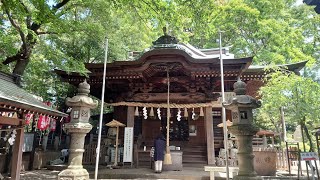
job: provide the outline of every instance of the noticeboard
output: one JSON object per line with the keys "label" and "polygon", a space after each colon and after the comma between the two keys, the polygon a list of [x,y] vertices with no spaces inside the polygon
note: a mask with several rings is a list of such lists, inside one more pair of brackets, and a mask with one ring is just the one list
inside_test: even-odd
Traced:
{"label": "noticeboard", "polygon": [[133,146],[133,127],[125,127],[124,136],[124,149],[123,158],[123,162],[132,162]]}
{"label": "noticeboard", "polygon": [[301,157],[301,161],[305,161],[318,160],[319,158],[317,153],[315,152],[302,152],[300,153]]}

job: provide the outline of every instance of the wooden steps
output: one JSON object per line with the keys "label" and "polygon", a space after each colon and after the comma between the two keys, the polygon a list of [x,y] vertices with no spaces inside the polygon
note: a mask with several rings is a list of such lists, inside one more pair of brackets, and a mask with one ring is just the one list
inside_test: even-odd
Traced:
{"label": "wooden steps", "polygon": [[[207,165],[207,150],[205,145],[197,145],[195,146],[187,144],[183,144],[185,145],[181,146],[181,150],[183,151],[182,160],[184,168],[185,167],[202,167],[206,165]],[[139,153],[139,167],[145,167],[150,168],[151,166],[150,161],[150,157],[149,153]]]}
{"label": "wooden steps", "polygon": [[192,167],[202,167],[205,165],[207,165],[207,153],[206,146],[196,146],[186,145],[182,148],[183,152],[183,159],[182,157],[183,162],[183,166]]}

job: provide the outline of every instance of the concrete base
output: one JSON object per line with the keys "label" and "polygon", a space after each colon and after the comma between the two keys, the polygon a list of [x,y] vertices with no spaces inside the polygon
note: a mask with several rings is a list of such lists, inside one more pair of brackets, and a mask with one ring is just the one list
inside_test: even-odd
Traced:
{"label": "concrete base", "polygon": [[89,180],[89,174],[87,170],[82,168],[80,169],[66,169],[59,173],[58,176],[58,180]]}

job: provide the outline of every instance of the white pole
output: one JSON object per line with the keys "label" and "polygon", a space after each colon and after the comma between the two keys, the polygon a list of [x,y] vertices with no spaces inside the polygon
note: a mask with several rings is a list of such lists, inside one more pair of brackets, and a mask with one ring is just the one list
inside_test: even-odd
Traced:
{"label": "white pole", "polygon": [[104,99],[105,90],[106,72],[107,57],[108,53],[108,39],[106,39],[105,52],[104,66],[103,79],[102,91],[101,100],[101,108],[100,113],[99,126],[98,143],[97,141],[96,156],[95,173],[95,180],[97,180],[98,173],[98,169],[100,153],[101,134],[102,130],[102,121],[103,117]]}
{"label": "white pole", "polygon": [[[225,155],[226,174],[227,180],[229,180],[229,174],[228,159],[229,155],[228,148],[228,141],[227,130],[226,115],[226,111],[224,107],[222,105],[222,117],[223,123],[224,141]],[[224,85],[224,72],[223,67],[222,50],[222,42],[221,31],[219,31],[219,40],[220,58],[220,62],[221,80],[221,87],[222,99],[222,103],[225,102]]]}

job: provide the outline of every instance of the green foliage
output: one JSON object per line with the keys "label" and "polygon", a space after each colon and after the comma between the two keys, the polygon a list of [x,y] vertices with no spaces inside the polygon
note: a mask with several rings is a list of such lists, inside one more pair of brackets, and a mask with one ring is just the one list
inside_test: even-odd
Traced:
{"label": "green foliage", "polygon": [[[197,47],[204,48],[217,47],[217,33],[219,29],[223,31],[224,45],[232,45],[232,52],[240,57],[249,56],[255,56],[255,64],[279,64],[304,60],[309,60],[309,64],[314,64],[317,54],[319,34],[318,30],[319,18],[308,6],[294,6],[294,1],[272,1],[268,0],[254,1],[237,0],[216,2],[207,0],[195,1],[178,0],[172,1],[106,1],[102,0],[86,1],[70,1],[63,8],[53,12],[52,1],[22,1],[6,1],[6,6],[10,11],[24,33],[30,33],[25,19],[29,16],[32,22],[42,24],[41,31],[47,33],[43,35],[36,35],[43,53],[51,52],[47,59],[53,59],[57,67],[71,71],[75,70],[85,72],[84,66],[78,65],[93,60],[97,62],[103,60],[105,37],[109,38],[109,61],[127,59],[127,52],[131,50],[142,50],[151,45],[151,41],[161,34],[162,26],[169,26],[169,33],[174,35],[184,42],[189,42]],[[3,13],[4,19],[2,23],[9,24],[0,35],[10,35],[0,45],[6,51],[1,55],[3,59],[18,52],[20,46],[12,47],[13,43],[20,43],[18,32],[9,22],[7,16]],[[311,42],[304,42],[310,38]]]}
{"label": "green foliage", "polygon": [[[223,31],[223,46],[232,46],[230,51],[239,57],[254,56],[254,64],[280,64],[308,60],[308,68],[316,70],[320,67],[315,65],[319,58],[319,26],[320,18],[311,7],[304,5],[295,6],[295,0],[261,0],[257,1],[245,0],[218,1],[210,0],[166,0],[162,1],[142,0],[129,0],[117,1],[95,0],[90,1],[76,0],[0,0],[0,62],[4,62],[11,57],[20,57],[21,50],[26,46],[30,49],[30,56],[23,56],[28,66],[23,72],[27,90],[50,100],[52,95],[57,102],[62,102],[72,87],[59,81],[55,74],[51,73],[54,68],[65,70],[69,72],[75,71],[85,74],[84,63],[93,62],[100,62],[104,61],[105,43],[107,37],[109,39],[108,62],[128,59],[128,51],[134,50],[141,51],[150,46],[155,39],[162,34],[162,27],[167,26],[170,34],[176,36],[180,41],[189,43],[200,48],[207,48],[218,47],[218,30]],[[259,110],[264,118],[271,117],[275,120],[279,117],[269,114],[277,114],[279,105],[289,106],[286,101],[288,97],[281,95],[280,91],[268,94],[268,88],[279,84],[269,84],[263,91],[267,93],[263,98],[267,106],[262,107],[271,111]],[[17,66],[21,66],[16,58],[12,63],[0,66],[1,71],[14,72]],[[275,103],[267,100],[273,96],[279,97],[279,102]],[[275,79],[279,82],[288,80],[280,75]],[[310,101],[306,101],[296,106],[303,108]],[[65,2],[61,7],[57,8],[57,4]],[[304,92],[303,89],[296,88],[298,92]],[[307,73],[311,77],[315,77],[313,73]],[[289,75],[294,80],[299,77]],[[298,82],[304,83],[309,82],[302,80]],[[289,84],[297,88],[297,84]],[[286,87],[278,87],[277,91]],[[278,107],[272,108],[275,104]],[[308,93],[303,94],[307,97]]]}
{"label": "green foliage", "polygon": [[[279,129],[276,129],[279,125],[280,121],[280,113],[279,108],[284,106],[285,112],[285,119],[289,126],[295,126],[299,124],[305,124],[311,129],[320,124],[320,85],[316,82],[315,82],[310,78],[299,76],[295,74],[284,69],[273,70],[274,72],[269,74],[266,78],[266,83],[264,87],[262,87],[260,92],[262,97],[262,106],[259,110],[257,117],[260,121],[265,123],[264,125],[269,127],[273,126],[273,129],[275,129],[279,132]],[[290,129],[294,131],[294,128]]]}

